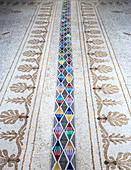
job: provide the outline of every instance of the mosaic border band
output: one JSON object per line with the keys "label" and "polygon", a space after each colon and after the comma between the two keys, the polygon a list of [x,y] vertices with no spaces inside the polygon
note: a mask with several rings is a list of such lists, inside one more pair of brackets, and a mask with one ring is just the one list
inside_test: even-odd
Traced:
{"label": "mosaic border band", "polygon": [[74,99],[73,78],[73,66],[72,57],[71,36],[71,5],[70,0],[64,0],[62,9],[62,13],[60,27],[60,41],[59,43],[58,72],[57,88],[56,92],[55,113],[54,121],[53,136],[52,157],[51,165],[51,169],[56,170],[60,169],[64,170],[65,169],[72,170],[76,169],[75,164],[75,137],[74,116]]}

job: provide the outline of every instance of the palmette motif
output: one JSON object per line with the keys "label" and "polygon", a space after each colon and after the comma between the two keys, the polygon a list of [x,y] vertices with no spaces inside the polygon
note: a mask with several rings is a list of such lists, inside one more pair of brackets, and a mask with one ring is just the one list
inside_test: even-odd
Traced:
{"label": "palmette motif", "polygon": [[[109,129],[107,129],[105,124],[109,123],[108,127],[118,127],[122,128],[124,126],[128,125],[130,119],[127,117],[127,113],[121,113],[119,108],[123,106],[123,102],[114,98],[116,98],[115,94],[120,94],[120,87],[115,83],[116,79],[113,75],[114,69],[111,65],[110,57],[106,49],[106,44],[104,39],[102,35],[102,32],[97,14],[95,9],[98,4],[96,3],[91,3],[81,2],[80,5],[83,30],[85,38],[85,42],[87,46],[87,57],[90,63],[89,68],[92,76],[93,96],[93,101],[96,101],[97,107],[96,112],[98,124],[101,132],[102,142],[103,143],[101,151],[103,150],[104,159],[101,163],[101,170],[103,162],[106,166],[106,169],[117,169],[117,168],[122,170],[126,169],[127,170],[131,169],[131,153],[126,150],[126,153],[118,151],[117,156],[113,155],[110,156],[109,153],[113,144],[118,146],[118,144],[123,145],[126,143],[131,141],[131,136],[127,136],[123,134],[117,133],[110,133]],[[107,4],[101,1],[100,5],[105,5]],[[128,110],[130,116],[130,110],[127,104]],[[116,3],[117,5],[121,5],[121,3]],[[94,26],[92,29],[92,24]],[[112,110],[113,107],[113,112]],[[106,111],[109,110],[111,111]]]}
{"label": "palmette motif", "polygon": [[[50,23],[53,4],[52,2],[44,3],[39,6],[37,12],[35,19],[35,23],[34,20],[31,31],[30,36],[28,34],[28,40],[25,46],[19,61],[16,68],[15,73],[13,76],[13,80],[10,84],[8,88],[11,95],[4,97],[6,103],[4,106],[5,110],[1,111],[0,116],[1,129],[2,131],[2,124],[6,125],[7,132],[1,131],[0,133],[0,140],[3,140],[3,142],[8,142],[7,146],[10,145],[9,142],[14,145],[15,149],[13,154],[9,149],[0,147],[0,170],[6,165],[9,167],[14,167],[14,169],[18,169],[18,163],[22,161],[21,158],[21,154],[24,147],[25,149],[27,134],[25,138],[25,133],[29,133],[27,126],[31,120],[31,106],[34,102],[34,98],[36,94],[36,89],[38,85],[38,75],[40,71],[41,59],[42,61],[43,48],[46,42],[46,38],[48,30]],[[42,17],[42,21],[40,21],[39,17]],[[18,126],[19,129],[15,128]]]}

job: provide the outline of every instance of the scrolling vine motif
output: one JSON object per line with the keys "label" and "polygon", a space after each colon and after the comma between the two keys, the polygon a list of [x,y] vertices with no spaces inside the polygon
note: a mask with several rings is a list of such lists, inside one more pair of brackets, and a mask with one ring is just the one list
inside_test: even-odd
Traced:
{"label": "scrolling vine motif", "polygon": [[[106,50],[105,51],[106,47],[103,36],[102,35],[101,29],[99,28],[99,24],[96,13],[95,12],[94,5],[90,3],[82,2],[81,3],[81,12],[84,34],[86,38],[86,43],[88,51],[87,53],[90,63],[90,72],[92,76],[93,92],[94,93],[97,105],[97,118],[98,124],[100,128],[103,145],[104,153],[104,157],[105,159],[104,164],[106,165],[106,169],[115,169],[117,168],[122,170],[126,169],[127,170],[131,169],[131,153],[127,152],[126,153],[120,152],[117,153],[117,155],[116,159],[112,156],[108,156],[109,148],[112,144],[116,145],[119,144],[123,144],[131,141],[131,136],[126,136],[119,133],[118,134],[114,133],[110,134],[106,128],[105,124],[109,124],[111,128],[112,127],[122,127],[129,124],[129,118],[123,113],[121,113],[116,109],[123,104],[120,100],[111,99],[115,94],[119,94],[120,88],[116,85],[115,81],[115,77],[109,75],[114,75],[112,66],[109,65],[109,59],[108,61],[109,56]],[[107,108],[112,108],[112,106],[117,110],[115,111],[111,111],[103,113]],[[102,1],[101,5],[105,5]],[[107,98],[110,96],[111,98]],[[104,83],[107,82],[109,83]]]}
{"label": "scrolling vine motif", "polygon": [[[21,161],[20,158],[22,151],[24,143],[23,142],[24,137],[30,117],[31,104],[33,101],[33,97],[38,83],[37,78],[38,80],[38,75],[40,71],[40,67],[42,56],[43,46],[44,48],[45,43],[51,16],[52,13],[53,3],[52,2],[41,4],[39,10],[32,28],[30,36],[28,38],[27,45],[23,48],[27,50],[23,51],[22,58],[18,65],[15,76],[14,77],[15,83],[12,83],[9,88],[10,91],[12,95],[10,97],[7,97],[5,101],[6,101],[7,108],[11,106],[11,109],[9,109],[5,110],[0,113],[0,122],[6,125],[8,130],[5,132],[0,132],[0,139],[3,140],[10,142],[15,142],[18,152],[15,154],[10,154],[10,152],[6,149],[0,149],[0,169],[1,169],[6,165],[9,167],[15,166],[15,169],[18,169],[18,163]],[[18,124],[20,124],[20,128],[15,130],[9,130],[16,126],[16,128]],[[11,97],[15,95],[18,97]],[[20,107],[16,106],[19,104]],[[23,112],[20,111],[23,110]]]}

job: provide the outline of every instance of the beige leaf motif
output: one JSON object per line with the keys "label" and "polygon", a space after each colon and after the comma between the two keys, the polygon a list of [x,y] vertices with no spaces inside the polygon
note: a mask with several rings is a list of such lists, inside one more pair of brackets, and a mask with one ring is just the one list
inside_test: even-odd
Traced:
{"label": "beige leaf motif", "polygon": [[100,34],[100,31],[98,30],[90,30],[89,32],[92,34]]}
{"label": "beige leaf motif", "polygon": [[16,83],[18,84],[13,84],[10,88],[10,90],[15,92],[16,93],[20,93],[18,92],[23,93],[27,88],[27,84],[25,83]]}
{"label": "beige leaf motif", "polygon": [[14,78],[18,79],[17,78],[25,80],[28,80],[32,78],[32,77],[29,73],[28,75],[24,75],[18,76],[18,75]]}
{"label": "beige leaf motif", "polygon": [[130,170],[131,168],[131,153],[127,152],[125,153],[119,152],[117,156],[116,163],[117,161],[117,167],[121,170]]}
{"label": "beige leaf motif", "polygon": [[6,133],[4,132],[3,131],[0,135],[0,139],[3,139],[11,141],[17,137],[17,133],[13,130],[11,132],[7,131]]}
{"label": "beige leaf motif", "polygon": [[44,8],[40,8],[40,10],[45,10],[43,11],[47,10],[46,11],[51,9],[47,7],[48,8],[44,7]]}
{"label": "beige leaf motif", "polygon": [[31,44],[39,44],[41,41],[37,39],[32,39],[34,40],[29,40],[28,43]]}
{"label": "beige leaf motif", "polygon": [[32,46],[27,46],[27,48],[38,49],[40,49],[40,46],[38,45],[34,45]]}
{"label": "beige leaf motif", "polygon": [[[36,21],[35,24],[42,25],[47,24],[49,22],[41,21]],[[50,14],[49,13],[49,15],[50,15]]]}
{"label": "beige leaf motif", "polygon": [[13,124],[17,121],[19,117],[19,113],[18,110],[9,110],[7,111],[3,111],[0,115],[0,122],[3,122],[5,124]]}
{"label": "beige leaf motif", "polygon": [[93,60],[97,63],[108,62],[109,62],[109,60],[99,59],[95,59]]}
{"label": "beige leaf motif", "polygon": [[109,136],[109,140],[115,144],[116,146],[117,143],[122,144],[124,141],[126,144],[127,141],[131,141],[131,137],[125,137],[125,135],[116,134],[118,135],[115,134],[115,133],[111,133],[113,134]]}
{"label": "beige leaf motif", "polygon": [[102,80],[106,81],[111,79],[114,80],[114,78],[113,77],[103,76],[98,76],[98,78],[100,81],[104,81]]}
{"label": "beige leaf motif", "polygon": [[93,10],[93,8],[82,8],[85,10]]}
{"label": "beige leaf motif", "polygon": [[104,57],[107,57],[107,53],[105,52],[99,51],[95,51],[94,55],[97,57],[102,57],[100,58]]}
{"label": "beige leaf motif", "polygon": [[103,84],[101,88],[104,93],[107,94],[111,94],[118,93],[119,92],[119,88],[115,85],[107,84]]}
{"label": "beige leaf motif", "polygon": [[92,43],[96,45],[100,45],[105,43],[104,42],[103,40],[95,39],[91,41],[93,42]]}
{"label": "beige leaf motif", "polygon": [[2,150],[4,151],[0,150],[0,168],[1,170],[4,166],[5,165],[6,165],[9,157],[8,156],[8,151],[6,150]]}
{"label": "beige leaf motif", "polygon": [[111,99],[107,100],[109,99],[106,99],[102,101],[103,104],[107,106],[111,105],[109,106],[118,105],[116,104],[122,105],[122,102],[120,101],[116,101]]}
{"label": "beige leaf motif", "polygon": [[101,73],[105,73],[112,72],[113,69],[109,66],[103,65],[99,65],[97,68],[97,70]]}
{"label": "beige leaf motif", "polygon": [[34,30],[33,29],[32,34],[39,34],[43,33],[43,30]]}
{"label": "beige leaf motif", "polygon": [[95,14],[87,14],[84,16],[95,17]]}
{"label": "beige leaf motif", "polygon": [[22,61],[30,62],[34,63],[32,62],[36,62],[36,59],[34,58],[29,58],[27,59],[22,59]]}
{"label": "beige leaf motif", "polygon": [[91,25],[94,25],[98,23],[95,21],[88,21],[87,23]]}
{"label": "beige leaf motif", "polygon": [[22,54],[25,56],[29,57],[33,57],[37,54],[36,51],[34,51],[28,50],[30,51],[26,51]]}
{"label": "beige leaf motif", "polygon": [[127,115],[121,114],[118,112],[109,112],[107,116],[107,119],[111,126],[117,126],[121,127],[123,125],[127,125],[128,124],[128,120],[130,120],[125,116]]}
{"label": "beige leaf motif", "polygon": [[31,64],[27,65],[29,64],[24,64],[26,65],[21,65],[18,67],[18,71],[25,72],[30,72],[33,68]]}
{"label": "beige leaf motif", "polygon": [[[52,15],[50,14],[38,14],[38,16],[43,17]],[[37,23],[38,25],[39,20]]]}
{"label": "beige leaf motif", "polygon": [[34,35],[31,35],[31,37],[40,38],[44,39],[45,42],[45,40],[46,34],[40,35],[41,34],[36,35],[38,34]]}
{"label": "beige leaf motif", "polygon": [[26,102],[26,99],[23,97],[18,97],[16,98],[12,98],[14,99],[7,98],[9,99],[5,100],[7,103],[12,102],[10,103],[21,104]]}

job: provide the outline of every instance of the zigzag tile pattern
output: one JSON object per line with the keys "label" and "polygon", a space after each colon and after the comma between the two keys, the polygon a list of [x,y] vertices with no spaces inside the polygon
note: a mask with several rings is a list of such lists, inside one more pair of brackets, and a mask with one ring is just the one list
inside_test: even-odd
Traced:
{"label": "zigzag tile pattern", "polygon": [[71,36],[71,16],[70,9],[71,7],[70,0],[64,0],[63,4],[61,20],[60,27],[60,36],[59,47],[58,68],[58,73],[57,88],[56,92],[55,113],[54,121],[53,136],[52,157],[51,168],[54,170],[59,169],[63,169],[74,170],[75,168],[75,137],[74,116],[74,97],[73,90],[74,92],[73,85],[73,66],[72,57]]}

